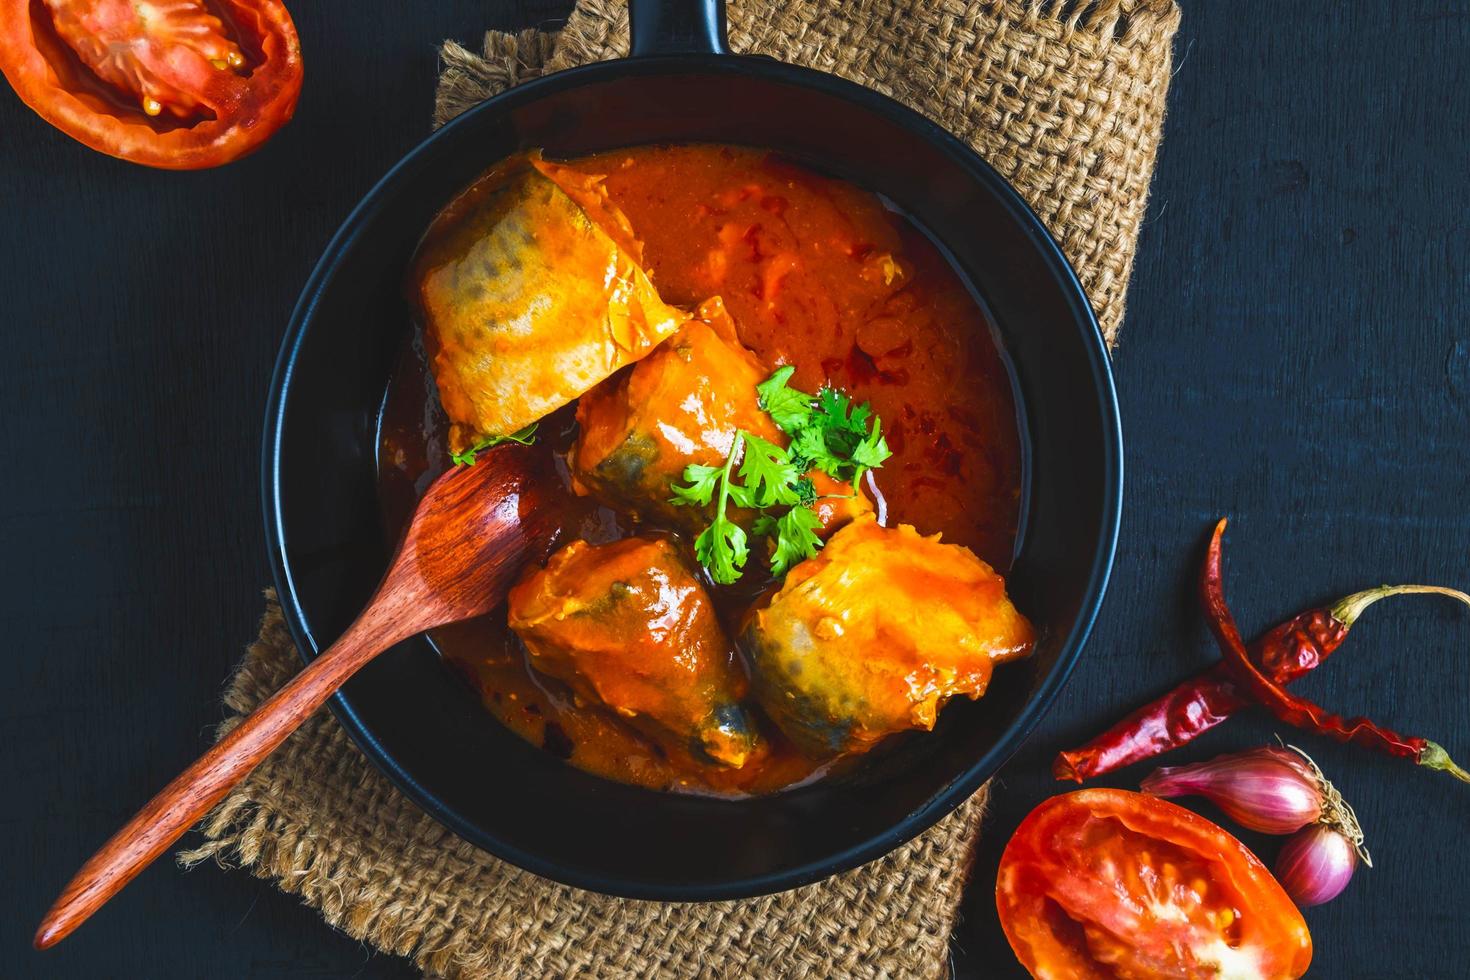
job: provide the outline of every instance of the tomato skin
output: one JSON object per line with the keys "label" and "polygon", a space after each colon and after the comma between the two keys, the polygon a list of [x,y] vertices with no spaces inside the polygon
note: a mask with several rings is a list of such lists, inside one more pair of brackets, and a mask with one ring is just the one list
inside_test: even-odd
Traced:
{"label": "tomato skin", "polygon": [[1294,980],[1306,972],[1313,956],[1310,935],[1299,911],[1262,863],[1238,840],[1206,819],[1164,800],[1121,790],[1087,789],[1051,798],[1035,808],[1019,826],[1003,853],[995,893],[1001,924],[1017,957],[1034,977],[1056,980],[1095,978],[1194,978]]}
{"label": "tomato skin", "polygon": [[27,0],[0,0],[0,69],[21,99],[45,120],[88,147],[121,159],[161,169],[190,170],[222,165],[256,150],[292,117],[300,90],[303,72],[299,41],[291,17],[280,0],[221,0],[214,6],[228,17],[248,61],[247,74],[222,71],[197,94],[213,118],[157,121],[90,72],[55,31],[44,5]]}

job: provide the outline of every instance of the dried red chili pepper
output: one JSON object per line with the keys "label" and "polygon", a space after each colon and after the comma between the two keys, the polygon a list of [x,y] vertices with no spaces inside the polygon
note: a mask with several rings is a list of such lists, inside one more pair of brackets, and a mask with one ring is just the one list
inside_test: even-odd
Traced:
{"label": "dried red chili pepper", "polygon": [[1414,761],[1418,765],[1444,771],[1465,782],[1470,782],[1470,774],[1456,764],[1438,743],[1416,736],[1403,736],[1364,717],[1345,719],[1328,711],[1311,701],[1292,694],[1266,674],[1251,660],[1225,599],[1222,572],[1222,540],[1227,521],[1223,518],[1217,525],[1208,550],[1200,581],[1200,593],[1208,624],[1217,641],[1225,664],[1251,696],[1281,721],[1347,743],[1360,745]]}
{"label": "dried red chili pepper", "polygon": [[[1053,765],[1054,777],[1079,782],[1158,755],[1189,742],[1255,702],[1223,661],[1183,682],[1158,699],[1134,711],[1085,745],[1059,754]],[[1278,684],[1289,684],[1317,667],[1339,647],[1362,612],[1378,600],[1407,593],[1430,593],[1450,596],[1470,605],[1470,594],[1436,586],[1400,585],[1379,587],[1349,595],[1332,606],[1304,611],[1263,634],[1248,648],[1251,659]]]}

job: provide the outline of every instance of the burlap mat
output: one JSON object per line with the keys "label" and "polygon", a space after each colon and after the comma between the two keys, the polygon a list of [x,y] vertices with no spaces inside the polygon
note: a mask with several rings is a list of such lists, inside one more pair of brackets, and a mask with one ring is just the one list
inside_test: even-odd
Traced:
{"label": "burlap mat", "polygon": [[[675,905],[616,899],[561,886],[505,864],[457,839],[404,798],[363,758],[328,712],[320,712],[244,782],[203,824],[204,845],[180,856],[186,864],[210,858],[249,869],[318,909],[332,925],[379,948],[410,957],[432,976],[469,977],[931,977],[940,975],[986,799],[984,790],[923,836],[870,865],[802,889],[750,901]],[[1172,0],[775,0],[735,0],[730,9],[731,46],[840,74],[907,102],[970,142],[1015,185],[1060,241],[1093,301],[1109,343],[1115,342],[1161,126],[1178,12]],[[626,51],[626,8],[613,0],[582,0],[561,32],[487,33],[480,55],[446,42],[434,115],[436,124],[526,78]],[[221,735],[300,667],[296,653],[272,598],[258,638],[230,684]]]}

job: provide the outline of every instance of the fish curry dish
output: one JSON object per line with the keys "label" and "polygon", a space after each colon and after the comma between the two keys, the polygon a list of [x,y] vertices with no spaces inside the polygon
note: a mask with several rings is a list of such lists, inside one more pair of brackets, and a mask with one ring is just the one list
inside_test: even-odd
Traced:
{"label": "fish curry dish", "polygon": [[524,444],[555,489],[556,531],[492,615],[433,631],[437,649],[477,690],[487,710],[519,736],[596,775],[654,789],[732,797],[775,792],[854,766],[885,738],[930,730],[950,699],[983,697],[996,666],[1031,653],[1034,630],[1005,590],[1020,508],[1021,460],[1016,411],[1007,374],[984,313],[937,247],[878,196],[759,149],[692,145],[642,147],[556,162],[535,152],[506,160],[481,177],[436,216],[415,253],[404,284],[418,326],[396,369],[385,404],[379,448],[380,489],[389,528],[400,527],[425,486],[450,466],[492,466],[506,443]]}

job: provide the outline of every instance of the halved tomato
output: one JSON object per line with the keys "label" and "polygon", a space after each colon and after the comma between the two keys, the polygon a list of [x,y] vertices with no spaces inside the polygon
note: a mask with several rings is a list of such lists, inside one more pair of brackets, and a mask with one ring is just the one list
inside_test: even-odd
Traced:
{"label": "halved tomato", "polygon": [[1294,980],[1306,972],[1312,957],[1311,938],[1301,914],[1266,868],[1245,846],[1217,825],[1181,807],[1143,794],[1111,789],[1088,789],[1051,798],[1032,811],[1017,829],[1002,857],[997,882],[997,905],[1002,926],[1019,960],[1035,977],[1050,980],[1084,980],[1088,978],[1193,978]]}
{"label": "halved tomato", "polygon": [[303,78],[299,40],[289,13],[279,0],[0,0],[0,68],[19,96],[48,122],[90,147],[133,162],[166,169],[197,169],[227,163],[259,147],[293,115]]}

